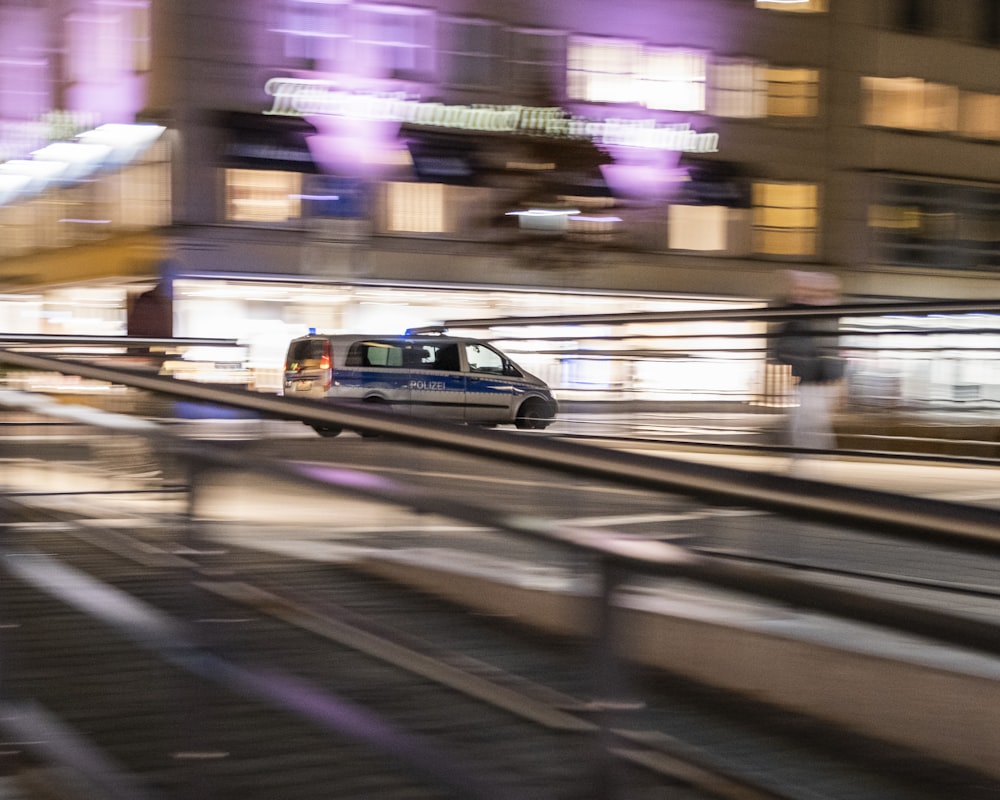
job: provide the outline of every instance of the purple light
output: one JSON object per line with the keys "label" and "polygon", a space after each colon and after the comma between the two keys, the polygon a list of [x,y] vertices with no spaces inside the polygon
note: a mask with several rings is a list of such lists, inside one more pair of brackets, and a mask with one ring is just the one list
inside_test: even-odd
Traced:
{"label": "purple light", "polygon": [[619,197],[644,201],[659,201],[673,195],[688,178],[687,169],[679,166],[680,152],[640,150],[636,148],[608,148],[615,161],[600,167],[603,177],[614,194]]}
{"label": "purple light", "polygon": [[317,115],[306,118],[320,133],[307,138],[308,146],[315,162],[326,172],[347,177],[373,178],[380,173],[397,141],[400,125],[399,121],[324,115]]}

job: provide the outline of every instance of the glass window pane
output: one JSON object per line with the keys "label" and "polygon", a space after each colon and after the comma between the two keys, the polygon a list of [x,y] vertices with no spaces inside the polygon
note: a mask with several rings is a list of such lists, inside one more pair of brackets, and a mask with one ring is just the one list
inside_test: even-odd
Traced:
{"label": "glass window pane", "polygon": [[641,48],[635,43],[619,41],[575,38],[569,41],[567,57],[567,91],[570,99],[597,102],[631,103],[639,101],[640,91],[638,76],[641,58]]}

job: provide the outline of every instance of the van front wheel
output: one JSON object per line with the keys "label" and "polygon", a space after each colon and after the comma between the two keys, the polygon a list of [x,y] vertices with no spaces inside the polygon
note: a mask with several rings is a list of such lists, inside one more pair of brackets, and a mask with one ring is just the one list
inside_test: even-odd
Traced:
{"label": "van front wheel", "polygon": [[521,407],[518,412],[515,422],[516,428],[528,430],[529,429],[539,430],[544,429],[550,425],[553,420],[547,413],[548,410],[543,402],[539,400],[528,400]]}

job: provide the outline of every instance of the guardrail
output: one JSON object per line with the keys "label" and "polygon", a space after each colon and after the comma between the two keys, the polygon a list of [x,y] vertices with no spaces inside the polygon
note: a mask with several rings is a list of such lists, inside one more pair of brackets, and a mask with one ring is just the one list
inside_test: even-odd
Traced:
{"label": "guardrail", "polygon": [[[384,412],[246,392],[11,351],[0,351],[0,362],[112,382],[191,401],[233,406],[269,417],[354,429],[461,453],[556,470],[566,474],[689,496],[716,505],[737,505],[877,532],[904,541],[930,543],[995,557],[1000,554],[1000,527],[995,510],[824,484],[818,482],[662,458],[599,450],[580,444],[401,418]],[[568,547],[595,557],[602,566],[602,613],[595,634],[605,658],[613,660],[616,632],[611,600],[627,574],[638,573],[680,577],[850,619],[882,626],[993,655],[1000,655],[1000,625],[890,599],[839,589],[770,568],[723,563],[663,542],[636,542],[609,531],[573,528],[528,514],[501,514],[381,477],[257,459],[177,438],[150,423],[117,415],[104,415],[34,396],[3,391],[0,404],[154,440],[157,448],[183,459],[195,472],[205,462],[233,470],[251,470],[313,486],[436,514]],[[288,693],[230,665],[210,666],[209,672],[295,712],[308,713],[308,709],[290,704]],[[619,694],[613,666],[602,662],[596,670],[606,697]],[[457,782],[471,796],[488,796],[488,790]],[[176,652],[172,633],[155,647]],[[190,483],[192,511],[197,506],[198,484],[195,478]],[[160,623],[153,620],[151,630],[133,630],[132,634],[148,638]],[[195,658],[182,666],[207,669],[205,659]],[[438,777],[453,782],[443,768]]]}

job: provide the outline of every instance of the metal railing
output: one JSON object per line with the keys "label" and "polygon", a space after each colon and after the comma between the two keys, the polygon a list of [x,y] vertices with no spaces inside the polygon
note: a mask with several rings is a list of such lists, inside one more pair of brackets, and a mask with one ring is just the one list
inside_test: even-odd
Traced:
{"label": "metal railing", "polygon": [[[710,504],[746,507],[878,533],[904,541],[933,544],[994,557],[1000,555],[1000,523],[994,510],[846,487],[665,458],[599,450],[580,444],[408,419],[376,411],[178,381],[164,377],[6,350],[0,352],[0,362],[29,369],[48,370],[124,385],[179,399],[236,407],[271,418],[353,429],[459,453],[554,470],[566,474],[695,498]],[[190,516],[198,503],[197,470],[206,463],[232,470],[249,470],[315,487],[436,514],[568,548],[593,556],[601,565],[601,618],[595,633],[605,658],[614,658],[615,620],[611,610],[614,596],[628,574],[648,574],[679,577],[849,619],[878,625],[992,655],[1000,655],[1000,626],[956,614],[827,585],[776,569],[721,562],[664,542],[631,540],[605,530],[575,528],[525,513],[500,513],[385,478],[343,470],[317,470],[306,465],[254,458],[174,437],[154,424],[117,415],[100,415],[35,396],[3,391],[0,405],[141,437],[192,466]],[[169,659],[292,711],[313,716],[334,730],[342,723],[323,715],[324,699],[308,686],[299,695],[238,665],[207,659],[193,650],[182,634],[152,615],[146,620],[104,618],[109,624],[132,626],[127,632]],[[490,797],[489,787],[477,786],[437,756],[415,751],[413,762],[432,767],[436,777],[477,797]],[[614,670],[606,663],[597,668],[606,696],[615,697]],[[45,589],[47,577],[21,571],[20,577]],[[5,557],[4,568],[11,571],[13,563]]]}

